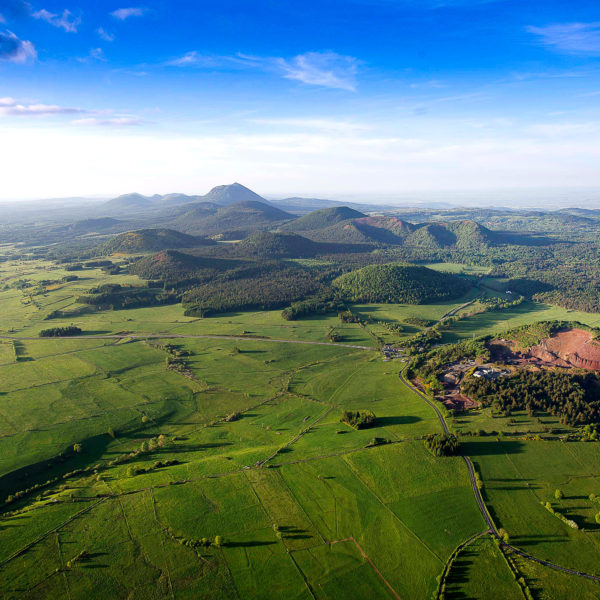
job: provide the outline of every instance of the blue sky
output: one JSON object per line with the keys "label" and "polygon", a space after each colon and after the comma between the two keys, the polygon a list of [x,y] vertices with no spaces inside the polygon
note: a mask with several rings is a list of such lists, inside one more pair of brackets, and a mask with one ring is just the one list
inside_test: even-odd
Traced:
{"label": "blue sky", "polygon": [[0,160],[4,167],[2,197],[22,197],[180,191],[200,193],[215,185],[238,180],[264,194],[370,195],[435,190],[600,186],[600,7],[597,1],[370,0],[169,2],[165,0],[140,3],[0,0]]}

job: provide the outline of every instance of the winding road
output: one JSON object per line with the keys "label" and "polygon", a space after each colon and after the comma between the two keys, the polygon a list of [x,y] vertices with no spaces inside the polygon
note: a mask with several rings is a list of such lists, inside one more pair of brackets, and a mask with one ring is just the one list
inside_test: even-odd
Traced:
{"label": "winding road", "polygon": [[[465,455],[461,455],[467,466],[474,495],[482,515],[489,528],[489,532],[500,541],[502,547],[508,549],[522,557],[542,565],[565,573],[582,577],[593,581],[600,582],[600,576],[591,574],[568,568],[534,556],[502,541],[491,516],[486,506],[477,483],[474,466],[470,458]],[[435,411],[443,430],[446,434],[450,433],[448,426],[439,408],[427,396],[405,379],[402,371],[399,375],[400,381],[406,386],[417,394]]]}

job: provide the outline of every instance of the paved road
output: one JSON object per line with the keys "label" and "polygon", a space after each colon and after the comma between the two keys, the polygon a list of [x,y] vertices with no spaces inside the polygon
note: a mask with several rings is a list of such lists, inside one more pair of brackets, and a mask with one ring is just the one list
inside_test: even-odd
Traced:
{"label": "paved road", "polygon": [[132,339],[206,339],[252,341],[299,344],[331,346],[375,351],[379,352],[379,348],[368,346],[356,345],[333,342],[323,342],[300,340],[278,339],[247,336],[203,335],[174,334],[170,333],[162,334],[159,333],[155,334],[109,334],[89,335],[40,337],[39,336],[29,337],[24,337],[0,335],[0,339],[20,341],[70,339],[76,340],[95,339],[113,339],[117,340]]}
{"label": "paved road", "polygon": [[[474,494],[481,513],[489,528],[491,534],[495,537],[500,540],[500,536],[488,511],[477,484],[474,467],[470,458],[465,455],[461,455],[467,466]],[[509,549],[519,555],[532,561],[559,571],[578,576],[595,581],[600,582],[600,576],[587,573],[572,569],[538,558],[519,549],[507,543],[501,542],[503,548]],[[445,433],[450,433],[445,420],[439,408],[423,393],[404,378],[403,373],[399,373],[399,377],[401,382],[420,396],[427,404],[433,408],[437,415],[441,425]]]}

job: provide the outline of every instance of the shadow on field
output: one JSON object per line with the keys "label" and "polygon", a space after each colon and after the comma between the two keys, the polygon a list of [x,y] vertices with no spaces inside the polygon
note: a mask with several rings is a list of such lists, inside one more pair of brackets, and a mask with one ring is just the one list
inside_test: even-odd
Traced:
{"label": "shadow on field", "polygon": [[569,542],[569,539],[558,536],[539,534],[528,534],[530,535],[517,536],[513,537],[511,542],[520,547],[533,547],[540,544],[560,542],[559,543]]}
{"label": "shadow on field", "polygon": [[110,330],[86,330],[82,332],[82,336],[91,335],[106,335],[114,333]]}
{"label": "shadow on field", "polygon": [[67,448],[59,455],[22,468],[0,477],[0,499],[4,499],[9,495],[47,481],[55,477],[60,477],[66,473],[77,469],[81,469],[98,462],[105,453],[108,445],[113,439],[105,433],[82,440],[84,451],[80,453],[74,453],[71,447]]}
{"label": "shadow on field", "polygon": [[525,445],[519,441],[486,442],[482,441],[466,441],[461,443],[462,453],[471,457],[471,458],[479,456],[511,454],[521,453]]}
{"label": "shadow on field", "polygon": [[413,424],[422,421],[422,418],[414,416],[391,416],[387,417],[377,417],[374,429],[375,428],[396,425],[402,425]]}
{"label": "shadow on field", "polygon": [[272,541],[244,541],[240,542],[227,542],[222,545],[229,548],[255,547],[266,546],[276,544],[276,542]]}

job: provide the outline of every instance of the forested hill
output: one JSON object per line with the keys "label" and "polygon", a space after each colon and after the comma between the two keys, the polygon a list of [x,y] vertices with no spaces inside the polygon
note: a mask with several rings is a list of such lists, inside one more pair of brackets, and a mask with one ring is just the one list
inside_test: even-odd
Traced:
{"label": "forested hill", "polygon": [[331,226],[343,221],[365,217],[363,213],[347,207],[336,207],[326,208],[314,211],[307,214],[286,224],[282,229],[296,232],[320,230]]}
{"label": "forested hill", "polygon": [[183,248],[189,248],[210,245],[215,245],[214,241],[190,235],[171,229],[143,229],[124,233],[118,235],[101,245],[99,249],[101,254],[126,253],[132,253],[152,251],[158,251],[166,249]]}
{"label": "forested hill", "polygon": [[279,223],[293,219],[293,215],[263,202],[248,200],[217,209],[214,212],[202,205],[193,208],[179,216],[171,224],[186,232],[201,235],[217,235],[225,232],[255,230],[275,227]]}
{"label": "forested hill", "polygon": [[459,297],[467,292],[471,285],[468,281],[453,275],[442,273],[420,266],[401,264],[385,264],[383,265],[372,265],[342,275],[333,281],[332,286],[350,300],[357,302],[403,303],[417,304]]}
{"label": "forested hill", "polygon": [[286,233],[260,232],[247,238],[231,249],[237,254],[258,257],[280,258],[309,257],[315,256],[321,249],[321,245],[314,242],[300,235],[292,233]]}

